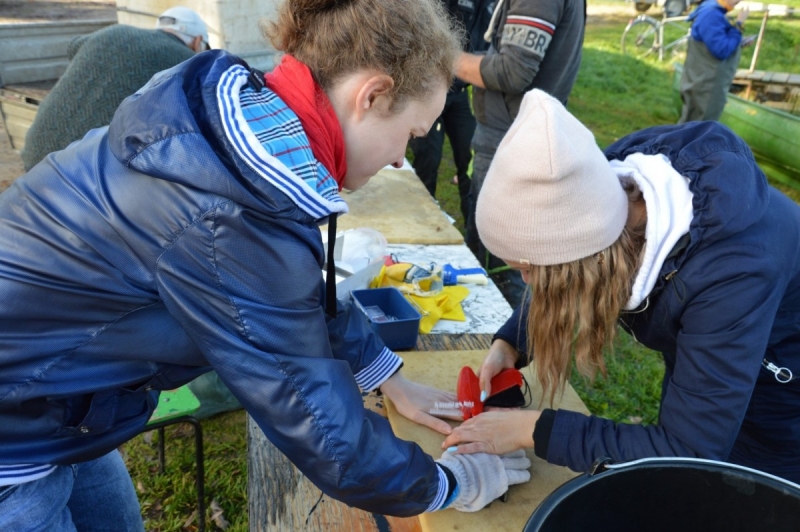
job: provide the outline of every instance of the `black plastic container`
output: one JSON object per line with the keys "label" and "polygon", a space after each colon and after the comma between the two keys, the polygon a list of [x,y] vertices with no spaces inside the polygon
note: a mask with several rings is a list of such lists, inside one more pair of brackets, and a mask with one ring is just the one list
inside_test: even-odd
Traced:
{"label": "black plastic container", "polygon": [[604,532],[608,531],[665,532],[800,532],[800,486],[760,471],[716,461],[685,458],[652,458],[616,465],[603,461],[595,465],[590,472],[566,482],[544,500],[534,512],[525,527],[523,532],[564,532],[575,531]]}

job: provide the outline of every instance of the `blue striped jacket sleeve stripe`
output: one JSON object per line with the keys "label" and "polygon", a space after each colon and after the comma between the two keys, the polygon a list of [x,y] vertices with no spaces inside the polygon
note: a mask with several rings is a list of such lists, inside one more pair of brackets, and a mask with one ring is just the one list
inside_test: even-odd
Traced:
{"label": "blue striped jacket sleeve stripe", "polygon": [[35,480],[45,477],[55,470],[56,466],[48,464],[41,465],[27,464],[18,464],[14,465],[0,465],[0,486],[4,486],[18,484]]}
{"label": "blue striped jacket sleeve stripe", "polygon": [[430,512],[438,510],[442,507],[445,502],[447,494],[449,490],[449,483],[446,475],[437,463],[438,478],[439,480],[439,485],[437,493],[433,501],[426,510],[426,512]]}
{"label": "blue striped jacket sleeve stripe", "polygon": [[396,354],[385,346],[379,356],[367,367],[355,374],[355,378],[356,382],[361,389],[365,391],[370,391],[376,388],[399,369],[402,363],[402,359]]}

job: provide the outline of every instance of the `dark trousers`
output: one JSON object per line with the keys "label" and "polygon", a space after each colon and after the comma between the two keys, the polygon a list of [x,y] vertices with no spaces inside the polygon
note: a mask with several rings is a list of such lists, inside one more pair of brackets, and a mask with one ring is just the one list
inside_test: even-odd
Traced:
{"label": "dark trousers", "polygon": [[692,121],[720,120],[726,103],[729,90],[735,76],[741,53],[740,46],[726,59],[721,61],[712,55],[704,43],[690,38],[688,42],[688,49],[684,65],[680,85],[681,96],[683,103],[679,124]]}
{"label": "dark trousers", "polygon": [[443,111],[425,137],[412,139],[409,144],[414,157],[412,164],[415,171],[432,196],[435,197],[439,165],[441,161],[445,134],[449,137],[457,173],[461,212],[466,222],[469,210],[470,192],[470,178],[468,170],[472,155],[470,146],[476,123],[471,110],[467,89],[448,92]]}
{"label": "dark trousers", "polygon": [[494,155],[499,144],[506,132],[490,128],[483,125],[478,125],[472,143],[474,151],[473,172],[471,186],[471,192],[470,209],[466,224],[466,243],[483,267],[489,272],[493,281],[511,306],[515,308],[520,304],[526,288],[519,271],[507,269],[504,261],[490,253],[480,240],[475,221],[475,211],[477,200]]}

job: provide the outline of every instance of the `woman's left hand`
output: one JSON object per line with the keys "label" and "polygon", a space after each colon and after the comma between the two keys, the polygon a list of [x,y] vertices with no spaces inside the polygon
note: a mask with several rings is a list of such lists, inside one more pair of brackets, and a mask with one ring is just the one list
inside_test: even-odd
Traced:
{"label": "woman's left hand", "polygon": [[[430,414],[430,410],[442,410],[436,405],[454,405],[457,397],[454,393],[441,390],[408,380],[399,372],[398,372],[380,386],[380,391],[390,399],[399,413],[417,423],[430,428],[440,433],[447,435],[453,431],[449,423]],[[455,419],[461,419],[460,411],[454,409],[453,416],[441,416]]]}
{"label": "woman's left hand", "polygon": [[506,454],[527,447],[533,447],[533,431],[540,414],[539,411],[530,410],[509,409],[486,411],[466,421],[454,429],[441,445],[443,449],[458,445],[457,453],[470,453],[483,452],[493,454]]}

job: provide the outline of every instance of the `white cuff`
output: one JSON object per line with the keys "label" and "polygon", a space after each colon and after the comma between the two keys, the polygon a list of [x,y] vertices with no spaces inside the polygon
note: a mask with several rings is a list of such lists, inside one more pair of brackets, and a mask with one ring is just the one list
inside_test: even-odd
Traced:
{"label": "white cuff", "polygon": [[380,355],[367,367],[355,374],[355,378],[356,382],[362,391],[371,391],[377,388],[397,371],[402,363],[402,359],[396,354],[388,348],[384,347]]}
{"label": "white cuff", "polygon": [[437,468],[439,479],[439,485],[437,493],[434,499],[430,505],[426,510],[426,512],[432,512],[441,509],[446,500],[449,489],[449,483],[446,475],[439,464],[437,464]]}

